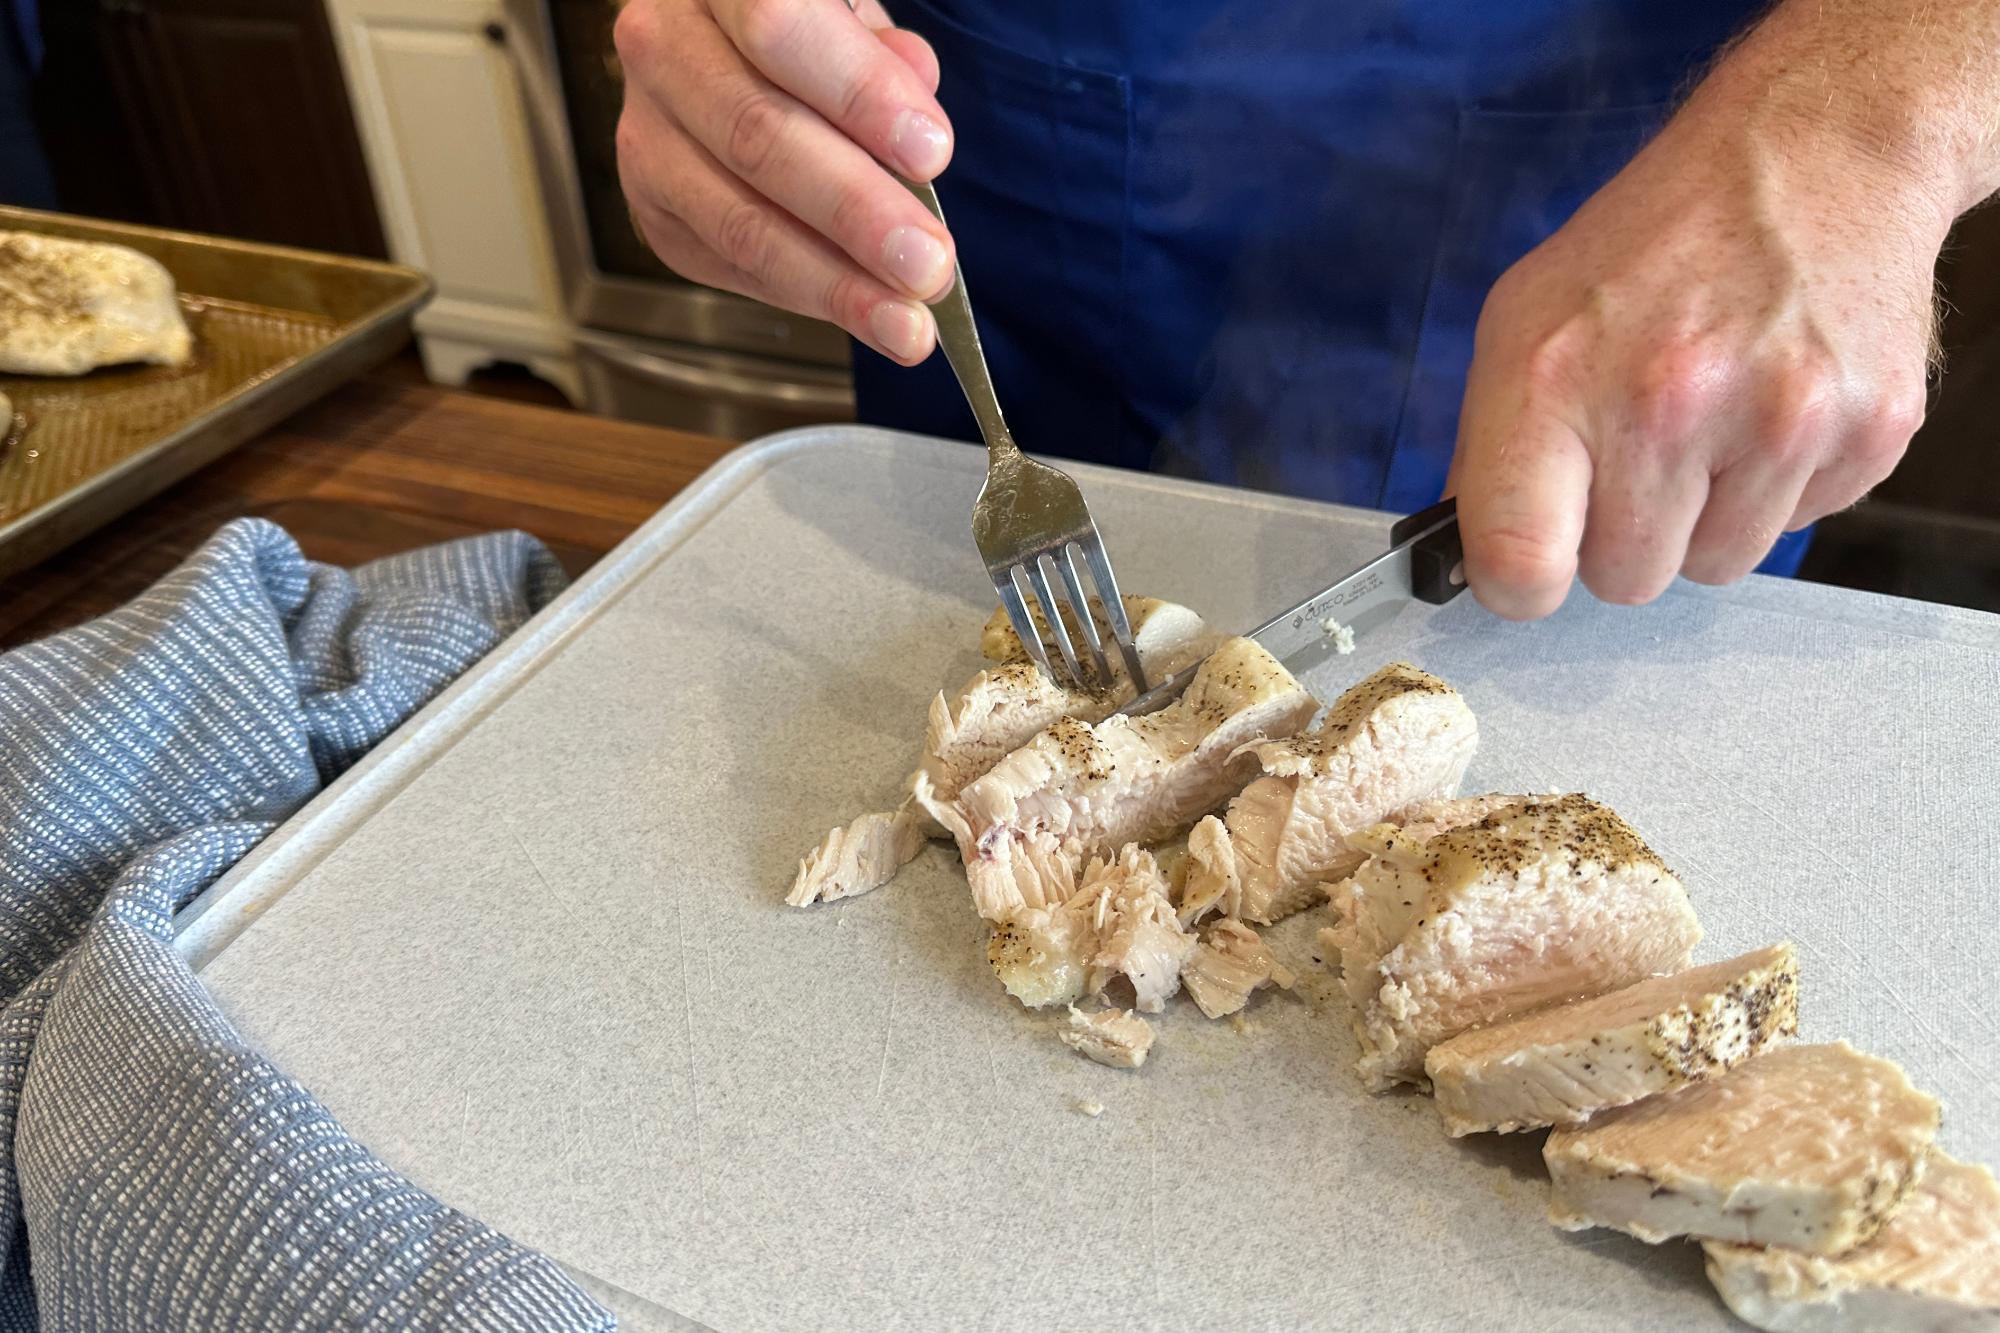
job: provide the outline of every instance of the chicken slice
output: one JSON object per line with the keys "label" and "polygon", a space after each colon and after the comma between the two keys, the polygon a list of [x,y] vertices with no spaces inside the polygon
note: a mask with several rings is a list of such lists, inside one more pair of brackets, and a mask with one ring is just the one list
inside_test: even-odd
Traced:
{"label": "chicken slice", "polygon": [[[1320,900],[1322,882],[1349,874],[1363,857],[1346,843],[1349,833],[1392,819],[1411,806],[1454,794],[1477,745],[1477,724],[1461,696],[1443,681],[1403,662],[1384,667],[1346,692],[1314,730],[1291,738],[1261,742],[1251,747],[1264,773],[1231,801],[1224,823],[1230,855],[1203,880],[1237,876],[1226,913],[1266,925]],[[1223,834],[1209,837],[1210,847],[1223,842]]]}
{"label": "chicken slice", "polygon": [[956,830],[977,910],[990,921],[1004,921],[1021,911],[1058,903],[1076,865],[1129,844],[1159,841],[1177,834],[1240,788],[1253,759],[1241,749],[1257,739],[1294,734],[1316,711],[1316,702],[1269,653],[1250,639],[1231,639],[1203,662],[1183,696],[1163,709],[1138,719],[1117,714],[1095,725],[1067,718],[1046,729],[962,790],[956,804]]}
{"label": "chicken slice", "polygon": [[1776,1048],[1719,1077],[1599,1114],[1581,1128],[1555,1130],[1543,1147],[1552,1182],[1550,1221],[1568,1231],[1607,1226],[1655,1243],[1681,1235],[1839,1255],[1873,1236],[1919,1178],[1939,1124],[1939,1103],[1911,1085],[1899,1066],[1839,1043]]}
{"label": "chicken slice", "polygon": [[1100,1064],[1117,1068],[1137,1069],[1143,1065],[1154,1042],[1155,1034],[1147,1021],[1128,1010],[1111,1009],[1086,1014],[1071,1006],[1066,1028],[1058,1034],[1064,1044]]}
{"label": "chicken slice", "polygon": [[989,959],[1006,989],[1029,1008],[1073,1002],[1087,995],[1100,995],[1117,976],[1129,981],[1139,1010],[1157,1013],[1179,988],[1182,967],[1197,941],[1182,929],[1167,895],[1167,883],[1154,858],[1142,848],[1129,844],[1115,860],[1093,859],[1075,893],[1055,908],[1028,908],[996,926],[987,944]]}
{"label": "chicken slice", "polygon": [[1601,994],[1686,965],[1701,932],[1684,890],[1662,861],[1613,810],[1581,794],[1512,803],[1472,823],[1422,838],[1417,827],[1368,829],[1355,842],[1372,856],[1337,892],[1343,918],[1331,941],[1341,950],[1344,986],[1355,1005],[1354,1027],[1362,1049],[1358,1070],[1372,1089],[1422,1082],[1428,1049],[1463,1032],[1571,999]]}
{"label": "chicken slice", "polygon": [[1214,1020],[1243,1010],[1253,992],[1270,983],[1288,991],[1296,977],[1277,960],[1256,932],[1235,919],[1224,919],[1213,925],[1182,967],[1181,981],[1204,1015]]}
{"label": "chicken slice", "polygon": [[[1136,696],[1118,653],[1107,653],[1116,680],[1111,688],[1098,691],[1073,690],[1055,683],[1028,659],[1003,611],[996,611],[982,632],[982,653],[999,665],[979,673],[951,698],[941,693],[931,703],[920,771],[919,803],[940,828],[949,831],[954,819],[948,808],[964,786],[1057,721],[1070,717],[1096,723]],[[1124,598],[1136,650],[1150,681],[1168,678],[1208,655],[1223,639],[1187,607],[1151,598]],[[1110,634],[1099,612],[1101,634]]]}
{"label": "chicken slice", "polygon": [[785,901],[796,908],[858,895],[885,884],[922,849],[924,841],[913,806],[908,803],[894,811],[871,813],[830,831],[826,838],[804,858]]}
{"label": "chicken slice", "polygon": [[1786,942],[1741,956],[1467,1032],[1431,1049],[1424,1065],[1450,1135],[1580,1124],[1597,1112],[1724,1073],[1774,1042],[1797,1033],[1797,965],[1793,947]]}
{"label": "chicken slice", "polygon": [[178,304],[173,278],[160,262],[125,246],[79,241],[27,232],[0,232],[0,372],[36,375],[79,375],[101,366],[137,362],[180,366],[192,355],[192,337]]}
{"label": "chicken slice", "polygon": [[1918,1185],[1871,1240],[1837,1259],[1814,1257],[1789,1250],[1705,1241],[1708,1276],[1729,1308],[1749,1325],[1779,1333],[1955,1333],[2000,1329],[2000,1186],[1987,1168],[1959,1162],[1933,1149]]}
{"label": "chicken slice", "polygon": [[[942,693],[932,701],[922,764],[909,781],[909,793],[897,810],[867,814],[831,832],[802,861],[786,901],[795,907],[862,894],[884,885],[919,851],[926,836],[953,836],[954,830],[937,818],[941,812],[956,821],[948,805],[961,786],[1052,723],[1070,714],[1098,720],[1133,696],[1120,664],[1114,689],[1092,694],[1058,687],[1025,659],[1001,611],[982,630],[982,651],[1005,659],[1005,665],[978,674],[949,702]],[[1127,597],[1125,601],[1140,657],[1149,672],[1176,673],[1204,656],[1220,639],[1188,608],[1151,598]]]}

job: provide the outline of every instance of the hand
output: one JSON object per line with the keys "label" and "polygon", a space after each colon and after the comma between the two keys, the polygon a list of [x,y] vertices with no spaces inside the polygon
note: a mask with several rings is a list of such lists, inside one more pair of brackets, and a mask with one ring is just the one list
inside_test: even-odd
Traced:
{"label": "hand", "polygon": [[1553,612],[1577,575],[1602,600],[1638,604],[1657,597],[1678,573],[1703,583],[1729,583],[1754,569],[1780,535],[1854,503],[1890,472],[1922,419],[1933,328],[1932,269],[1954,210],[1947,201],[1821,122],[1758,113],[1719,94],[1697,99],[1548,241],[1514,265],[1492,289],[1480,316],[1449,488],[1458,493],[1468,581],[1485,606],[1513,619]]}
{"label": "hand", "polygon": [[935,324],[922,302],[940,296],[952,280],[956,255],[948,231],[883,166],[922,181],[940,173],[951,156],[951,129],[934,96],[940,74],[935,55],[920,36],[893,28],[876,0],[862,0],[857,13],[840,0],[630,0],[616,21],[616,44],[628,87],[617,136],[619,173],[637,225],[656,255],[681,276],[833,323],[900,363],[916,364],[934,348]]}

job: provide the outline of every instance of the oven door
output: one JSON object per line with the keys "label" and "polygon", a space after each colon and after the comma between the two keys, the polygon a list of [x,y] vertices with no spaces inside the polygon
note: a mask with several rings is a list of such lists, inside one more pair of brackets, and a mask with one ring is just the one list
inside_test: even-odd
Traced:
{"label": "oven door", "polygon": [[748,439],[796,426],[853,419],[855,401],[847,368],[781,361],[745,353],[649,340],[595,330],[577,331],[576,355],[592,410],[606,415],[734,439]]}
{"label": "oven door", "polygon": [[742,352],[823,367],[848,367],[850,351],[846,335],[831,325],[797,316],[743,297],[688,282],[661,265],[637,235],[626,208],[616,171],[615,132],[624,86],[611,36],[621,0],[505,0],[512,40],[534,137],[533,147],[565,298],[571,318],[582,327],[708,349]]}

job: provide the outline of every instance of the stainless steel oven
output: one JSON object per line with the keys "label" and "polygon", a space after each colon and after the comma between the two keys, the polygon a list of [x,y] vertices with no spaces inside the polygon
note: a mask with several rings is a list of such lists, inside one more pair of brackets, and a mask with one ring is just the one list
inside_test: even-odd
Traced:
{"label": "stainless steel oven", "polygon": [[852,418],[853,407],[848,340],[837,328],[687,281],[672,273],[652,255],[631,224],[617,176],[614,135],[624,89],[611,31],[622,0],[505,0],[534,136],[534,149],[566,302],[577,327],[577,352],[591,409],[604,414],[742,438],[798,424]]}

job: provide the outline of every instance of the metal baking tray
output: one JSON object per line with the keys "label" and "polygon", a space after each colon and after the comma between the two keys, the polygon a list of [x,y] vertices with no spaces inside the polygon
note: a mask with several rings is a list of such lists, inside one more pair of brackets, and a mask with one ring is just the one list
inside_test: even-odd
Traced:
{"label": "metal baking tray", "polygon": [[[1284,1329],[1716,1330],[1738,1328],[1707,1286],[1697,1248],[1548,1229],[1538,1135],[1448,1140],[1427,1098],[1362,1091],[1342,998],[1311,956],[1319,909],[1269,932],[1303,978],[1296,994],[1261,993],[1237,1027],[1173,1005],[1145,1069],[1106,1070],[1074,1055],[994,982],[956,855],[934,846],[877,893],[801,912],[782,905],[799,854],[833,823],[897,798],[934,691],[971,673],[992,592],[965,528],[985,451],[859,427],[822,427],[780,435],[727,458],[184,911],[179,945],[243,1036],[316,1093],[363,1142],[425,1187],[563,1263],[637,1329]],[[1991,746],[2000,691],[2000,616],[1756,578],[1722,591],[1680,585],[1652,607],[1610,608],[1579,593],[1550,621],[1508,625],[1464,597],[1444,608],[1415,608],[1302,678],[1322,698],[1395,657],[1434,669],[1465,693],[1482,731],[1467,790],[1589,789],[1624,812],[1685,879],[1705,928],[1703,962],[1791,936],[1800,951],[1805,1032],[1895,1058],[1947,1105],[1943,1146],[1972,1160],[2000,1161],[1992,958],[2000,943],[2000,781]],[[1226,627],[1250,624],[1382,548],[1389,516],[1078,467],[1128,589],[1182,600]]]}
{"label": "metal baking tray", "polygon": [[195,340],[195,354],[187,366],[110,366],[80,377],[0,376],[0,391],[13,401],[16,419],[0,440],[0,577],[31,565],[234,448],[335,387],[389,357],[405,339],[411,314],[432,294],[430,278],[413,269],[376,261],[0,206],[0,228],[127,246],[159,260],[173,276]]}

